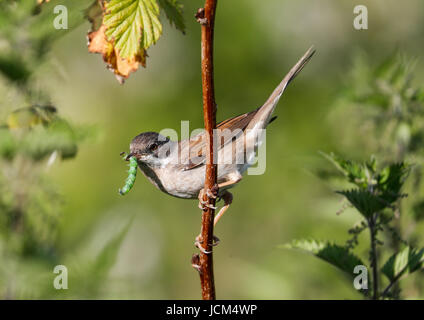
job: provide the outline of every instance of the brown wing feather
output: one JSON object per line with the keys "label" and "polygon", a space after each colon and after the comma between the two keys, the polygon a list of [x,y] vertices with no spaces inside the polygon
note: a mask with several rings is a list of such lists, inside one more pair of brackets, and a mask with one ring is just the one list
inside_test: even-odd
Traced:
{"label": "brown wing feather", "polygon": [[224,129],[228,129],[232,131],[238,129],[244,130],[252,119],[258,110],[257,108],[256,110],[236,116],[232,118],[223,121],[217,124],[217,128],[222,130]]}
{"label": "brown wing feather", "polygon": [[[205,135],[206,134],[202,133],[190,139],[189,144],[189,158],[190,160],[188,164],[183,164],[182,167],[183,170],[188,170],[193,169],[204,164],[206,159],[206,148]],[[223,121],[217,124],[217,129],[224,130],[230,130],[231,133],[238,129],[244,131],[247,126],[257,112],[258,110],[257,108],[256,110],[243,114],[234,117]],[[230,141],[232,137],[223,135],[219,148],[221,148],[225,145]],[[181,140],[180,145],[181,147]]]}

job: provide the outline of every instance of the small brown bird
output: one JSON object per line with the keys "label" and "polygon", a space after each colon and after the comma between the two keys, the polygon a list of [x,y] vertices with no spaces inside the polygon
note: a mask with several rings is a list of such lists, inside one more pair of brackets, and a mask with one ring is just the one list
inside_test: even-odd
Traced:
{"label": "small brown bird", "polygon": [[[129,156],[136,157],[140,169],[150,182],[162,191],[175,197],[200,200],[199,206],[203,208],[208,205],[203,202],[206,160],[206,133],[203,132],[189,139],[178,141],[172,141],[168,138],[156,132],[144,132],[135,137],[131,142]],[[256,110],[223,121],[217,125],[218,146],[216,147],[217,153],[217,170],[218,198],[224,200],[224,206],[215,217],[214,224],[219,220],[232,202],[232,194],[227,190],[235,186],[242,178],[242,174],[252,165],[261,141],[261,133],[273,119],[272,114],[280,98],[289,82],[298,74],[314,54],[315,50],[311,47],[287,74],[264,104]],[[216,196],[207,191],[208,196]]]}

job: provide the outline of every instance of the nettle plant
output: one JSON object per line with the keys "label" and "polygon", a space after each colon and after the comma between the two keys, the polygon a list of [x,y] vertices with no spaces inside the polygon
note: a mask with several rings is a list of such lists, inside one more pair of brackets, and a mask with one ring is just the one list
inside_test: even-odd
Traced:
{"label": "nettle plant", "polygon": [[[339,113],[339,118],[334,119],[333,123],[343,123],[343,130],[336,126],[338,136],[343,135],[343,141],[349,141],[346,147],[351,150],[359,148],[367,154],[375,154],[381,160],[387,162],[395,162],[406,161],[415,164],[411,169],[411,180],[408,184],[407,189],[410,196],[408,203],[403,205],[400,211],[405,214],[403,223],[418,225],[424,218],[424,205],[422,175],[424,159],[424,89],[414,84],[414,72],[417,64],[415,59],[410,59],[397,52],[384,59],[381,63],[372,63],[364,53],[355,54],[351,70],[347,74],[344,88],[335,103],[334,113]],[[348,123],[343,120],[347,118],[351,119]],[[348,131],[347,125],[353,126]]]}
{"label": "nettle plant", "polygon": [[[130,224],[112,236],[103,246],[95,258],[87,260],[81,258],[86,242],[74,251],[59,250],[58,240],[65,196],[57,191],[57,187],[47,173],[51,166],[61,160],[75,159],[80,145],[85,139],[92,137],[94,133],[91,127],[76,125],[62,117],[58,107],[50,97],[51,88],[41,85],[40,79],[44,71],[51,71],[50,75],[55,76],[51,63],[51,48],[55,40],[64,36],[64,30],[58,31],[52,27],[51,11],[44,10],[34,1],[20,1],[9,0],[0,2],[0,40],[2,49],[0,53],[0,259],[0,299],[35,298],[50,298],[62,295],[68,297],[98,297],[105,278],[115,262],[120,246]],[[53,287],[54,267],[62,264],[70,268],[70,281],[74,286],[68,290],[57,290]],[[76,0],[68,3],[69,11],[74,12],[72,28],[85,21],[82,9],[87,7],[83,0]],[[95,275],[87,279],[86,274]]]}
{"label": "nettle plant", "polygon": [[[418,249],[411,247],[406,241],[402,239],[393,226],[393,222],[398,213],[400,202],[407,195],[402,192],[402,188],[412,166],[401,162],[380,166],[374,157],[363,163],[346,160],[334,154],[324,154],[344,176],[344,180],[354,187],[350,189],[336,191],[348,201],[342,210],[348,207],[354,207],[362,219],[347,231],[351,237],[342,245],[329,241],[307,240],[295,240],[284,246],[285,248],[298,249],[304,250],[333,265],[349,275],[352,279],[356,279],[355,288],[366,296],[374,299],[399,298],[399,289],[395,286],[400,279],[422,268],[424,260],[424,248]],[[384,231],[389,232],[399,239],[402,244],[401,248],[390,256],[382,265],[380,259],[383,254],[392,249],[381,240],[384,236]],[[359,235],[367,229],[369,233],[368,254],[367,264],[356,252],[359,242]],[[386,281],[381,281],[384,274]],[[369,271],[372,275],[368,276]]]}

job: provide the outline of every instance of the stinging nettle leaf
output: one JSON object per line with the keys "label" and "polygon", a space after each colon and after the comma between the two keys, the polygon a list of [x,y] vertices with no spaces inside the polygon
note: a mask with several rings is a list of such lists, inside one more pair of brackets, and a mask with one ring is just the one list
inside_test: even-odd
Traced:
{"label": "stinging nettle leaf", "polygon": [[420,250],[409,247],[406,247],[399,252],[392,255],[387,261],[384,265],[381,270],[391,282],[398,278],[407,273],[412,273],[422,268],[424,263],[424,248],[420,249]]}
{"label": "stinging nettle leaf", "polygon": [[[321,152],[322,155],[328,160],[341,172],[348,178],[349,182],[353,183],[362,188],[367,188],[367,173],[365,169],[362,165],[349,160],[347,160],[333,153],[328,154]],[[375,166],[375,164],[370,165],[369,167]]]}
{"label": "stinging nettle leaf", "polygon": [[410,166],[402,162],[398,163],[392,164],[382,169],[378,177],[378,187],[381,192],[381,198],[390,203],[392,203],[398,199],[401,195],[400,192],[403,185],[407,177],[410,170]]}
{"label": "stinging nettle leaf", "polygon": [[353,190],[337,191],[337,193],[344,195],[349,202],[365,217],[368,218],[372,216],[373,214],[382,210],[391,205],[384,200],[366,190],[352,189]]}
{"label": "stinging nettle leaf", "polygon": [[185,33],[185,26],[183,17],[182,12],[182,8],[183,6],[176,0],[159,0],[159,4],[160,6],[164,11],[171,25],[173,24],[176,28],[184,33]]}
{"label": "stinging nettle leaf", "polygon": [[342,246],[330,243],[326,241],[320,241],[312,239],[303,239],[299,240],[293,240],[291,243],[280,246],[281,248],[294,249],[299,249],[308,252],[325,261],[329,263],[348,274],[351,278],[355,276],[353,272],[354,268],[359,265],[365,265],[360,259],[352,253],[346,248]]}

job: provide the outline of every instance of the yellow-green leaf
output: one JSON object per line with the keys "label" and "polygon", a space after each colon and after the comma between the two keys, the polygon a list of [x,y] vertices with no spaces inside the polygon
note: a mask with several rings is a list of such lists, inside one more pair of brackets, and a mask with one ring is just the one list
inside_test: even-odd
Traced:
{"label": "yellow-green leaf", "polygon": [[418,270],[422,268],[424,263],[424,249],[419,250],[414,248],[409,247],[405,247],[405,248],[391,256],[384,265],[381,270],[387,277],[391,282],[398,278],[407,273],[411,273]]}
{"label": "yellow-green leaf", "polygon": [[159,20],[159,7],[155,0],[112,0],[105,3],[105,12],[103,22],[106,27],[106,35],[108,40],[112,42],[122,58],[132,58],[137,55],[143,50],[148,48],[158,40],[162,32],[162,26]]}

